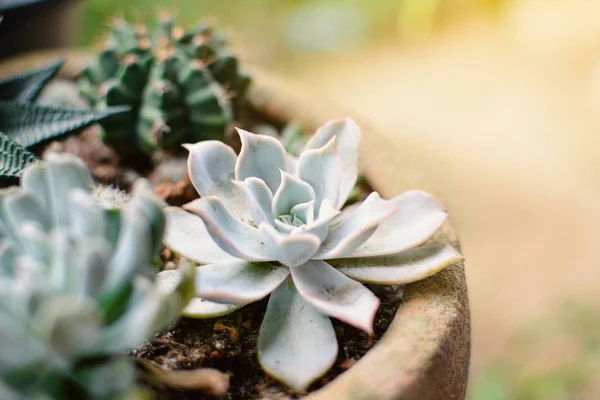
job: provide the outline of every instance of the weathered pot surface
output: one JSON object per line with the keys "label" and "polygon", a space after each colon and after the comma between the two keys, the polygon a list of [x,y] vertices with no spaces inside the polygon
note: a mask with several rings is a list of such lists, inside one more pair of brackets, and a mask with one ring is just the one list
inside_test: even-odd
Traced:
{"label": "weathered pot surface", "polygon": [[[427,279],[407,285],[403,298],[403,302],[389,328],[380,341],[350,369],[322,388],[304,397],[311,400],[352,399],[379,399],[383,400],[412,399],[461,399],[465,397],[470,356],[470,318],[464,264],[456,263]],[[329,119],[347,114],[326,103],[322,98],[311,96],[304,88],[259,70],[252,69],[253,83],[250,95],[257,112],[263,113],[273,120],[295,121],[310,131]],[[403,167],[398,148],[364,124],[359,122],[364,131],[362,161],[366,177],[375,189],[386,199],[410,188],[402,177]],[[61,53],[49,52],[0,62],[0,75],[7,75],[26,66],[36,66],[57,57]],[[62,73],[66,76],[73,76],[82,66],[89,53],[74,53],[66,50],[69,60]],[[457,236],[449,222],[435,235],[434,240],[451,244],[460,251]]]}

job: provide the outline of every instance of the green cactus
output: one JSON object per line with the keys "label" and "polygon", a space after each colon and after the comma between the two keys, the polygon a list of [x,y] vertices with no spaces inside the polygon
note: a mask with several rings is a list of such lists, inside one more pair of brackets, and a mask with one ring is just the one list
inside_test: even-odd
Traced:
{"label": "green cactus", "polygon": [[69,154],[51,154],[47,160],[38,162],[27,168],[21,179],[21,186],[0,191],[0,399],[62,398],[95,399],[145,399],[147,394],[135,385],[136,375],[133,363],[124,352],[140,344],[173,320],[190,299],[191,269],[186,269],[182,280],[176,290],[168,292],[151,278],[158,270],[158,259],[165,222],[161,203],[144,180],[135,185],[129,204],[123,209],[109,208],[95,203],[92,196],[92,181],[89,172],[81,160]]}
{"label": "green cactus", "polygon": [[206,139],[223,139],[227,128],[244,105],[246,91],[251,79],[240,71],[237,58],[227,49],[225,38],[208,25],[200,25],[188,31],[176,25],[172,18],[163,18],[155,32],[150,32],[143,24],[132,25],[122,20],[115,21],[105,50],[89,63],[83,71],[79,81],[80,91],[96,109],[101,110],[108,106],[130,105],[134,112],[105,126],[104,140],[115,147],[134,147],[150,153],[159,148],[174,148],[185,142],[195,142]]}
{"label": "green cactus", "polygon": [[29,164],[38,159],[26,148],[46,142],[79,130],[96,123],[128,113],[129,107],[112,107],[101,112],[97,112],[59,107],[43,106],[32,103],[37,97],[46,84],[56,73],[63,63],[61,60],[22,75],[10,77],[0,81],[0,187],[14,182]]}

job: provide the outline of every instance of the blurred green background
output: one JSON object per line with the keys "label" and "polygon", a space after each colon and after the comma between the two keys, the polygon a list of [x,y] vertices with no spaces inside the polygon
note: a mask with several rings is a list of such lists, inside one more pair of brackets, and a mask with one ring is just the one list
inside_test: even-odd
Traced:
{"label": "blurred green background", "polygon": [[300,82],[320,99],[327,98],[343,106],[392,140],[404,157],[393,166],[379,165],[374,168],[397,169],[399,178],[436,192],[446,203],[463,242],[472,311],[473,347],[469,398],[479,400],[600,399],[600,215],[600,23],[600,0],[246,0],[83,0],[83,19],[77,45],[93,46],[100,42],[106,25],[114,14],[141,21],[151,21],[157,10],[171,10],[184,24],[212,16],[232,32],[232,41],[245,60]]}

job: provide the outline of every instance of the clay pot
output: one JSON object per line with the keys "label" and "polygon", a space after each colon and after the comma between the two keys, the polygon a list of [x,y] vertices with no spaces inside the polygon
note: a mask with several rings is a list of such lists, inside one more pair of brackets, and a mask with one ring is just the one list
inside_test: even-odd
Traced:
{"label": "clay pot", "polygon": [[[392,323],[380,341],[352,367],[326,386],[306,396],[306,400],[327,400],[360,399],[394,400],[429,399],[436,400],[464,399],[466,391],[470,356],[470,317],[464,267],[463,263],[456,263],[429,278],[406,286],[402,303]],[[312,132],[325,121],[349,114],[336,108],[303,86],[295,84],[259,70],[251,70],[254,78],[250,95],[257,112],[265,114],[270,119],[284,122],[293,120]],[[404,169],[402,150],[365,124],[353,112],[352,117],[357,119],[364,132],[363,141],[362,163],[367,178],[373,187],[385,198],[390,198],[409,188]],[[57,52],[0,64],[0,70],[7,71],[22,69],[23,65],[40,65],[56,57]],[[450,223],[446,223],[434,239],[448,243],[460,251],[458,239]],[[62,73],[71,76],[81,68],[86,57],[81,54],[73,54]]]}

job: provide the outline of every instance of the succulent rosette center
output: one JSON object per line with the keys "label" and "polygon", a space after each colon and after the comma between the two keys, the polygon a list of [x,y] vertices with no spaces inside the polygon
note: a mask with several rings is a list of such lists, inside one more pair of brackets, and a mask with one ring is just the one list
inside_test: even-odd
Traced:
{"label": "succulent rosette center", "polygon": [[242,146],[239,156],[222,142],[206,141],[186,146],[190,153],[188,163],[190,178],[201,198],[179,208],[166,208],[167,220],[166,245],[177,253],[200,264],[196,272],[196,298],[184,311],[184,315],[195,317],[219,316],[270,295],[258,342],[259,361],[267,372],[297,390],[302,390],[331,367],[337,354],[337,342],[329,317],[334,317],[368,332],[372,332],[374,316],[380,300],[360,282],[380,284],[401,284],[424,278],[461,259],[461,255],[449,246],[427,242],[446,220],[446,212],[432,196],[420,191],[408,191],[388,201],[373,192],[361,203],[343,208],[357,180],[360,137],[360,128],[350,118],[328,122],[316,132],[298,158],[288,155],[278,139],[239,130]]}

